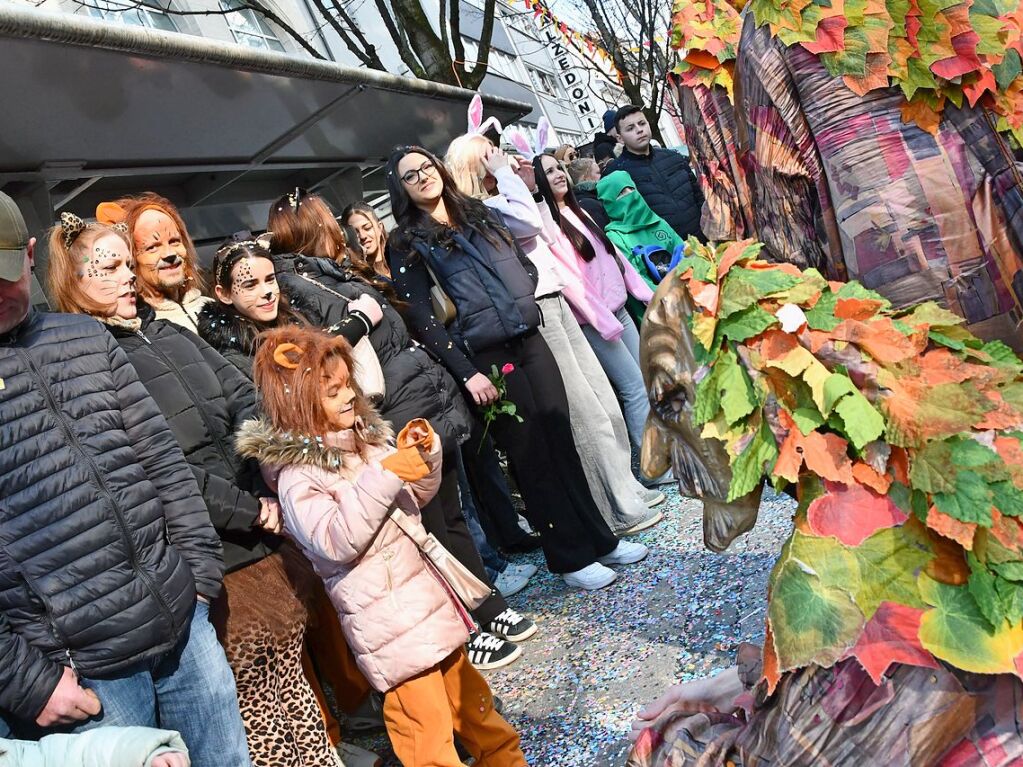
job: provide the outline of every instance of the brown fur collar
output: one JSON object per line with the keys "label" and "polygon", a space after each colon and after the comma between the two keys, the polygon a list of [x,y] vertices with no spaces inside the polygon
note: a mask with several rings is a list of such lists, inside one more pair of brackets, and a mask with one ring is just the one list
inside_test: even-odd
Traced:
{"label": "brown fur collar", "polygon": [[362,460],[354,453],[356,437],[362,444],[377,447],[393,442],[393,429],[373,410],[370,416],[357,424],[353,430],[330,435],[313,436],[282,432],[276,429],[266,419],[249,420],[242,424],[235,437],[235,444],[239,455],[257,460],[264,465],[279,466],[298,464],[314,466],[330,471],[356,468]]}

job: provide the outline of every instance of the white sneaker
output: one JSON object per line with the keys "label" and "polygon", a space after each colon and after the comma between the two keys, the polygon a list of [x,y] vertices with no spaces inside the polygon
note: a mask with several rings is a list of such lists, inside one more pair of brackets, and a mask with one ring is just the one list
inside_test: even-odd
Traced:
{"label": "white sneaker", "polygon": [[666,500],[666,497],[664,493],[654,488],[647,489],[645,487],[642,492],[639,494],[641,499],[649,509],[658,506]]}
{"label": "white sneaker", "polygon": [[511,596],[523,590],[528,584],[528,577],[524,577],[512,570],[510,565],[505,571],[499,574],[493,582],[494,587],[499,593],[505,597]]}
{"label": "white sneaker", "polygon": [[599,563],[595,562],[578,571],[563,574],[562,576],[567,585],[587,590],[596,590],[606,587],[616,580],[618,574]]}
{"label": "white sneaker", "polygon": [[663,520],[663,514],[660,512],[656,512],[650,517],[622,531],[617,531],[617,534],[621,536],[630,535],[640,532],[654,526]]}
{"label": "white sneaker", "polygon": [[538,568],[534,565],[528,563],[520,565],[509,563],[505,571],[506,573],[510,571],[515,574],[521,577],[530,578],[538,572]]}
{"label": "white sneaker", "polygon": [[607,566],[614,565],[626,565],[635,563],[640,561],[648,555],[649,551],[645,545],[638,543],[620,540],[616,548],[608,554],[598,559],[599,564]]}

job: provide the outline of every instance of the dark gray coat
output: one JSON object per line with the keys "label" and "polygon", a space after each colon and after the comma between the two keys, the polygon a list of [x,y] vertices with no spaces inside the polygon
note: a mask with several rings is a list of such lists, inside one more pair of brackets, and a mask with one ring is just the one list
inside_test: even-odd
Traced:
{"label": "dark gray coat", "polygon": [[165,420],[115,340],[96,320],[83,316],[32,312],[21,325],[0,339],[0,569],[0,708],[26,719],[35,719],[60,679],[62,665],[73,664],[84,676],[103,677],[170,651],[182,637],[194,609],[196,590],[211,598],[219,595],[222,577],[221,547],[192,473]]}
{"label": "dark gray coat", "polygon": [[222,540],[226,571],[230,572],[262,560],[283,543],[280,537],[267,533],[257,526],[261,508],[258,496],[274,496],[263,484],[256,462],[243,459],[234,451],[234,433],[243,422],[255,416],[255,389],[243,373],[192,332],[174,323],[154,319],[150,307],[140,304],[141,329],[137,331],[118,326],[107,326],[127,355],[142,382],[165,416],[195,476],[215,527]]}

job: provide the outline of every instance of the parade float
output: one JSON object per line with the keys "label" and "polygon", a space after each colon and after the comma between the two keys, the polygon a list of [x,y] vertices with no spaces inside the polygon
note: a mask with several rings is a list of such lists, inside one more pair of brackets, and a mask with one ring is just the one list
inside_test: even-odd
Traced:
{"label": "parade float", "polygon": [[982,341],[967,330],[965,319],[932,301],[902,308],[856,282],[828,281],[817,268],[761,261],[762,245],[751,240],[705,247],[690,239],[687,258],[659,285],[642,330],[642,364],[653,407],[643,445],[643,471],[652,477],[671,466],[684,494],[703,499],[705,545],[719,552],[755,524],[764,480],[797,498],[794,524],[770,575],[763,653],[739,665],[748,691],[726,707],[678,707],[642,733],[630,757],[629,767],[679,767],[692,764],[764,765],[768,764],[1009,765],[1023,761],[1023,377],[1023,364],[1002,341]]}

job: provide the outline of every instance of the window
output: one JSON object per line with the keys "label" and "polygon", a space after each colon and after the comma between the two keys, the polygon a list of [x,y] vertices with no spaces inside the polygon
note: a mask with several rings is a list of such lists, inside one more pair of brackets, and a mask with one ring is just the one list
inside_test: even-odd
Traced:
{"label": "window", "polygon": [[226,11],[225,18],[236,42],[253,48],[283,52],[285,48],[269,25],[261,16],[251,9],[243,7],[237,0],[221,0],[221,7]]}
{"label": "window", "polygon": [[534,85],[538,91],[547,95],[554,97],[558,96],[557,84],[553,76],[545,72],[529,67],[528,70]]}
{"label": "window", "polygon": [[[488,72],[505,77],[510,80],[524,84],[528,82],[524,69],[517,58],[492,46],[489,51],[488,62]],[[463,41],[466,61],[463,65],[465,71],[470,71],[474,68],[479,57],[479,46],[477,41],[463,37]]]}
{"label": "window", "polygon": [[87,9],[90,15],[107,21],[129,25],[172,31],[177,31],[174,21],[168,14],[159,10],[132,6],[126,3],[122,3],[110,0],[94,0],[94,7]]}

